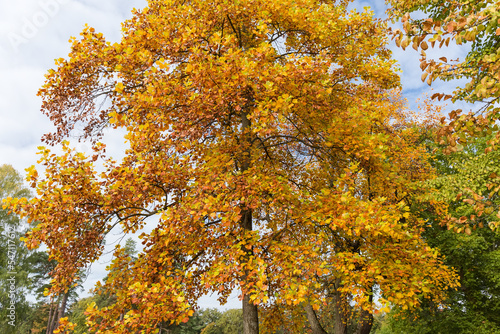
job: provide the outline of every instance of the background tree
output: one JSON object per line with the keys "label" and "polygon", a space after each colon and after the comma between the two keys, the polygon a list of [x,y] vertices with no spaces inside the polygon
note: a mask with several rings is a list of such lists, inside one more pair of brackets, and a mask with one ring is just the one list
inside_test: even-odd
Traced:
{"label": "background tree", "polygon": [[[26,333],[29,329],[29,322],[31,311],[30,304],[26,298],[28,292],[30,287],[29,275],[32,271],[30,265],[30,253],[20,240],[25,228],[18,216],[9,213],[8,209],[2,209],[0,212],[0,280],[2,283],[0,289],[0,315],[2,327],[5,333]],[[30,193],[28,189],[24,186],[22,178],[12,166],[8,165],[0,165],[0,200],[10,197],[18,198],[25,197],[29,197]],[[14,318],[8,316],[12,314],[10,307],[14,307]],[[16,303],[12,306],[11,301]]]}
{"label": "background tree", "polygon": [[[396,43],[404,49],[411,44],[416,50],[421,50],[422,81],[427,80],[428,84],[437,79],[448,80],[465,78],[466,84],[460,86],[450,95],[443,93],[436,93],[432,97],[440,100],[450,98],[454,101],[464,101],[474,104],[474,110],[466,114],[458,109],[450,112],[448,121],[443,117],[442,126],[438,132],[438,142],[446,146],[445,153],[460,151],[467,142],[475,142],[476,138],[488,138],[486,152],[494,151],[500,140],[497,123],[500,117],[498,102],[500,95],[500,61],[500,25],[498,18],[500,1],[422,1],[409,0],[405,1],[388,1],[392,6],[390,12],[394,18],[401,18],[405,31],[395,30]],[[468,187],[459,200],[473,201],[476,213],[483,211],[485,203],[500,190],[500,184],[496,174],[491,174],[487,193],[476,193]],[[426,51],[429,47],[448,46],[451,42],[463,47],[467,54],[465,58],[453,60],[443,56],[438,59],[427,58]],[[426,16],[420,19],[411,19],[410,14],[417,11],[424,12]],[[489,157],[496,166],[500,163],[496,154]],[[498,213],[498,208],[490,207]],[[497,227],[494,221],[492,227]],[[471,219],[469,224],[474,225]],[[453,221],[448,222],[454,226]]]}
{"label": "background tree", "polygon": [[[170,333],[175,334],[198,334],[203,333],[206,328],[217,323],[222,316],[221,312],[214,308],[208,308],[206,309],[197,310],[189,319],[186,323],[182,323],[178,325],[174,325],[169,328]],[[242,323],[241,310],[239,310],[239,316],[238,320]],[[241,328],[239,333],[243,332]],[[220,328],[219,325],[215,327]]]}
{"label": "background tree", "polygon": [[242,333],[243,329],[242,313],[242,309],[229,309],[224,312],[220,315],[216,321],[211,322],[207,324],[201,332],[203,334],[235,334]]}
{"label": "background tree", "polygon": [[[403,312],[403,316],[396,316],[401,310],[394,310],[383,322],[377,333],[500,333],[500,323],[497,316],[500,309],[500,250],[500,235],[498,231],[481,227],[499,219],[491,208],[500,205],[498,196],[493,196],[480,215],[476,215],[472,203],[455,200],[468,188],[477,193],[485,192],[491,179],[489,174],[499,172],[493,156],[498,155],[497,151],[485,153],[487,138],[480,138],[460,151],[445,155],[438,150],[434,162],[439,174],[438,178],[427,182],[427,186],[435,190],[429,197],[434,200],[448,203],[448,214],[455,223],[455,227],[444,225],[440,217],[434,212],[420,208],[430,225],[423,236],[429,244],[439,249],[445,257],[445,263],[457,270],[460,278],[460,289],[447,291],[447,297],[442,305],[426,302],[418,309],[411,313]],[[464,217],[471,217],[472,223]]]}
{"label": "background tree", "polygon": [[[177,323],[188,322],[201,295],[217,291],[223,304],[234,289],[241,289],[244,334],[257,334],[261,322],[269,331],[285,312],[299,305],[310,303],[313,310],[322,304],[326,291],[322,283],[340,281],[336,289],[342,303],[351,295],[358,308],[366,312],[367,325],[373,308],[372,297],[376,283],[385,292],[385,301],[412,308],[418,304],[417,294],[439,297],[438,290],[456,285],[454,275],[442,264],[436,252],[421,241],[422,221],[410,214],[406,204],[407,181],[429,176],[422,149],[413,150],[410,116],[390,92],[399,84],[386,45],[386,27],[368,12],[347,11],[347,2],[301,1],[152,1],[123,25],[123,40],[113,45],[87,26],[80,40],[74,39],[69,59],[59,59],[40,92],[44,110],[58,129],[44,138],[50,145],[62,144],[62,153],[54,155],[48,147],[40,151],[45,173],[41,177],[33,166],[27,179],[39,195],[30,201],[10,201],[12,209],[41,223],[26,238],[30,248],[45,243],[57,264],[51,293],[66,292],[78,272],[102,255],[105,236],[118,224],[126,234],[143,229],[147,218],[155,216],[158,222],[151,233],[141,233],[144,249],[134,262],[118,247],[107,279],[100,291],[117,297],[114,305],[88,308],[91,331],[111,333],[154,331],[162,322]],[[128,148],[120,162],[107,158],[100,136],[104,128],[125,129]],[[91,140],[94,152],[89,156],[73,151],[65,140],[77,124],[85,129],[80,139]]]}

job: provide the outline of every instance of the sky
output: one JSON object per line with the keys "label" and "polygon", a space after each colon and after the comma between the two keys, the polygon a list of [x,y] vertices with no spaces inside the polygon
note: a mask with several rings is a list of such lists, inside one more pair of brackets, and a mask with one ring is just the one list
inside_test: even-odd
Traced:
{"label": "sky", "polygon": [[[147,4],[145,0],[0,0],[0,160],[0,164],[10,164],[23,174],[26,168],[37,163],[37,147],[42,145],[40,139],[43,134],[54,130],[51,122],[40,111],[41,99],[35,95],[44,81],[44,75],[49,69],[54,67],[54,59],[68,55],[70,45],[68,41],[71,36],[78,36],[85,24],[93,27],[100,32],[110,41],[119,41],[120,37],[121,22],[131,17],[131,8],[142,8]],[[410,48],[405,51],[398,48],[392,42],[391,47],[395,59],[399,60],[404,95],[412,108],[416,108],[416,101],[428,87],[420,79],[419,57],[417,52]],[[104,259],[92,266],[92,274],[84,285],[87,291],[99,279],[105,275],[104,268],[110,259]],[[123,147],[123,138],[119,135],[108,134],[108,150],[116,159]],[[385,6],[382,0],[376,1],[356,1],[356,8],[371,6],[377,14],[383,16]],[[453,82],[432,84],[436,91],[451,91],[458,84]],[[206,297],[200,303],[200,307],[220,307],[215,298]],[[234,295],[223,308],[239,308],[240,303]],[[457,48],[446,49],[446,55],[455,57],[462,56]],[[77,149],[87,152],[88,148],[84,143],[76,144]]]}

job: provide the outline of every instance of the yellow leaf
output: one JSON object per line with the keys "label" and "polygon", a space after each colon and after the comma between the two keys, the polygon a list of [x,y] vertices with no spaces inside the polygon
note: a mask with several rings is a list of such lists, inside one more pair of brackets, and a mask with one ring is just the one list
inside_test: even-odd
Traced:
{"label": "yellow leaf", "polygon": [[124,87],[123,83],[120,82],[116,84],[115,87],[115,91],[119,93],[122,93],[124,89]]}

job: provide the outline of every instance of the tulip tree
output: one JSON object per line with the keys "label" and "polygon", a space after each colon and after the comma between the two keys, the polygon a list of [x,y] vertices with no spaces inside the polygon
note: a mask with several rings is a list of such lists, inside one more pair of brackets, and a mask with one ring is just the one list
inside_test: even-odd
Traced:
{"label": "tulip tree", "polygon": [[[61,145],[61,154],[46,146],[40,149],[43,176],[32,166],[27,179],[38,195],[30,201],[10,200],[11,209],[40,222],[25,238],[31,248],[44,243],[57,263],[51,294],[66,292],[78,270],[97,260],[104,250],[106,234],[117,226],[127,233],[139,232],[148,224],[155,224],[152,232],[140,234],[144,248],[134,262],[117,246],[108,278],[97,290],[117,296],[115,304],[102,308],[88,307],[88,325],[99,333],[156,332],[160,323],[187,321],[196,308],[198,297],[215,291],[223,304],[234,289],[241,292],[244,334],[253,334],[276,327],[276,319],[305,307],[311,315],[323,305],[327,288],[338,294],[339,316],[348,298],[369,316],[374,310],[374,289],[381,290],[381,305],[417,306],[421,296],[439,296],[438,291],[456,285],[456,276],[442,264],[436,251],[425,245],[420,236],[424,223],[408,210],[409,200],[418,190],[413,183],[434,175],[417,137],[431,123],[417,122],[396,93],[398,80],[386,43],[386,27],[368,12],[347,11],[348,1],[233,1],[151,1],[123,25],[123,38],[114,44],[87,26],[79,39],[73,38],[69,58],[57,60],[39,93],[43,100],[42,111],[55,123],[56,131],[43,137],[49,146]],[[121,162],[109,158],[101,139],[103,131],[125,130],[126,150]],[[87,155],[73,150],[67,140],[78,127],[80,139],[92,143],[93,153]]]}

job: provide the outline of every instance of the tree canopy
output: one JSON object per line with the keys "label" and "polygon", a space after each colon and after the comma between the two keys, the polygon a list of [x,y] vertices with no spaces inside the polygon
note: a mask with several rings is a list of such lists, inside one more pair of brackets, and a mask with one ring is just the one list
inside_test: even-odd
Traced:
{"label": "tree canopy", "polygon": [[[397,30],[393,34],[396,38],[396,43],[404,49],[411,44],[415,50],[421,50],[422,81],[426,80],[429,85],[436,79],[447,80],[464,79],[466,83],[458,86],[452,94],[437,92],[432,97],[438,100],[451,98],[451,102],[464,101],[474,104],[471,111],[466,113],[459,109],[451,110],[447,119],[444,115],[441,120],[442,125],[438,132],[438,142],[445,147],[445,154],[462,150],[467,143],[474,143],[477,138],[488,138],[485,153],[495,151],[500,140],[498,125],[500,117],[499,101],[500,95],[500,73],[499,69],[500,45],[499,1],[480,0],[472,2],[460,0],[448,1],[406,0],[408,1],[388,1],[392,6],[390,11],[393,18],[400,18],[405,31]],[[466,201],[473,205],[477,214],[481,214],[500,190],[500,184],[496,173],[489,173],[489,180],[486,184],[487,190],[479,192],[472,190],[476,185],[467,185],[457,200]],[[436,48],[448,47],[450,43],[454,43],[464,49],[467,56],[463,59],[453,59],[443,56],[438,59],[427,56],[426,51],[429,47]],[[489,155],[490,163],[497,166],[499,161],[496,155]],[[425,13],[423,18],[411,19],[413,12]],[[483,166],[479,171],[487,174],[490,167]],[[494,209],[500,218],[498,208],[488,207]],[[494,219],[493,226],[497,224]],[[476,160],[482,157],[476,156]]]}
{"label": "tree canopy", "polygon": [[[51,294],[66,293],[80,271],[102,255],[106,236],[115,226],[130,234],[142,230],[147,223],[156,224],[151,233],[140,234],[144,248],[133,262],[123,247],[117,247],[110,273],[100,289],[116,298],[114,304],[99,308],[93,303],[87,310],[90,329],[99,333],[154,332],[162,322],[180,323],[188,321],[203,293],[218,293],[223,304],[234,289],[241,291],[244,334],[257,334],[260,328],[271,331],[286,323],[300,328],[303,318],[293,316],[301,305],[310,311],[320,310],[327,296],[334,294],[339,331],[343,331],[348,305],[355,305],[360,316],[359,334],[370,332],[372,314],[377,308],[373,296],[377,291],[383,308],[393,304],[406,308],[417,307],[426,296],[439,304],[444,289],[457,287],[457,275],[443,264],[438,252],[421,240],[425,222],[408,209],[419,190],[415,183],[435,177],[420,137],[435,126],[432,119],[420,119],[408,111],[398,92],[399,81],[388,50],[385,24],[367,12],[347,11],[348,1],[185,1],[151,1],[123,25],[123,39],[112,44],[92,28],[86,26],[79,39],[74,38],[68,59],[59,58],[39,93],[43,100],[42,108],[58,129],[44,138],[49,146],[62,145],[62,154],[48,147],[40,148],[42,175],[32,166],[27,177],[37,196],[30,200],[10,199],[11,209],[39,223],[24,239],[31,248],[46,244],[51,258],[56,260]],[[121,162],[108,157],[101,137],[104,129],[125,130],[127,149]],[[76,135],[92,143],[94,153],[87,155],[74,150],[66,139]],[[314,323],[315,312],[307,312],[309,323]]]}

